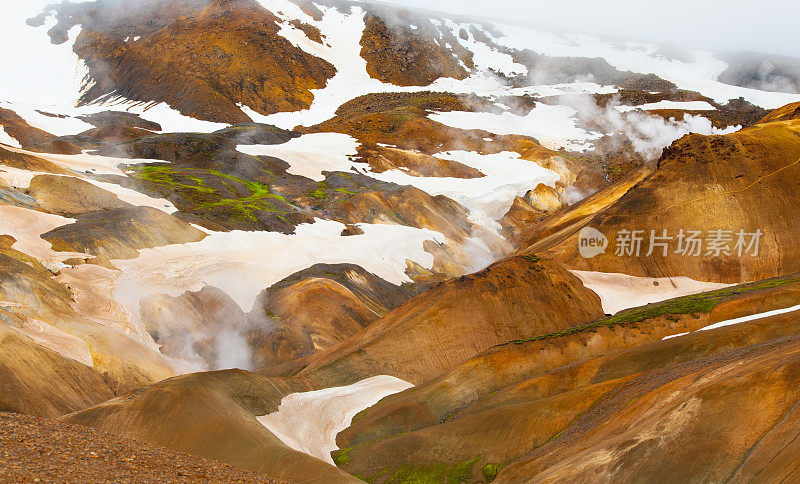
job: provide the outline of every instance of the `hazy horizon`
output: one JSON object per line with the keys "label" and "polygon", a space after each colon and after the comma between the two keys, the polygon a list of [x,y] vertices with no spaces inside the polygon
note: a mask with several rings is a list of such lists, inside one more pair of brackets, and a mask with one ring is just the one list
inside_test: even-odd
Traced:
{"label": "hazy horizon", "polygon": [[606,2],[582,0],[564,0],[557,2],[534,0],[498,0],[491,3],[491,11],[487,11],[486,3],[473,0],[438,0],[434,6],[426,0],[385,0],[386,3],[486,18],[499,22],[548,26],[561,29],[616,37],[628,40],[643,41],[707,50],[760,52],[800,58],[797,41],[793,39],[796,21],[800,13],[800,5],[774,0],[767,0],[757,3],[738,0],[711,0],[691,1],[683,0],[672,2],[673,8],[664,10],[664,2],[649,0],[613,0]]}

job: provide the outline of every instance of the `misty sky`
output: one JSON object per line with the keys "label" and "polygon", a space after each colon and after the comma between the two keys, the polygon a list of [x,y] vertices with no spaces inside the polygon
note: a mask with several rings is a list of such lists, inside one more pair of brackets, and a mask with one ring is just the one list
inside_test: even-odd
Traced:
{"label": "misty sky", "polygon": [[605,0],[438,0],[386,0],[391,3],[435,10],[503,19],[526,23],[556,26],[589,33],[605,34],[632,40],[644,40],[714,50],[747,50],[800,57],[800,38],[797,33],[800,16],[800,2],[793,0]]}

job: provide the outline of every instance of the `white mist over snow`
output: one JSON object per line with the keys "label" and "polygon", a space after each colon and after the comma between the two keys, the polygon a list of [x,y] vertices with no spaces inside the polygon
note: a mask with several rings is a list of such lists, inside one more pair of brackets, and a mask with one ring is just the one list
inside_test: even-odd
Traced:
{"label": "white mist over snow", "polygon": [[529,49],[535,52],[551,56],[580,57],[601,57],[619,70],[640,73],[653,73],[676,84],[681,89],[697,91],[723,104],[729,100],[742,97],[751,102],[767,109],[774,109],[800,100],[800,95],[768,92],[728,85],[717,81],[718,76],[729,66],[724,62],[714,57],[712,52],[704,51],[692,51],[693,61],[669,59],[659,53],[659,46],[635,42],[613,42],[591,35],[572,33],[556,33],[525,27],[497,24],[497,28],[506,35],[496,40],[499,44],[519,49]]}

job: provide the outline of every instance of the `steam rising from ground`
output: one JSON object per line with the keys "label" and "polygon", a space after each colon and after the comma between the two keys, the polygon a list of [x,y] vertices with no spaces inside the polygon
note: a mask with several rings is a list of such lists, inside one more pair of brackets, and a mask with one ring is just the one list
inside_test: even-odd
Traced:
{"label": "steam rising from ground", "polygon": [[[610,137],[620,136],[631,143],[634,150],[648,160],[653,161],[659,158],[664,149],[683,136],[692,133],[707,135],[716,135],[727,134],[740,130],[741,126],[733,126],[723,129],[715,128],[707,118],[686,113],[681,120],[672,119],[668,120],[647,113],[643,111],[626,109],[616,98],[602,108],[591,95],[563,95],[558,102],[576,110],[576,114],[581,123],[593,130]],[[621,142],[613,142],[601,150],[600,155],[605,155],[622,148]]]}

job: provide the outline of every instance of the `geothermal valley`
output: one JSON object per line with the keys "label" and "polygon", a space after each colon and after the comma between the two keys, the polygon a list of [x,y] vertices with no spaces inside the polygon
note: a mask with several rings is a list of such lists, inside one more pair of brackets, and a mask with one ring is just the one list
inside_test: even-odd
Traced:
{"label": "geothermal valley", "polygon": [[259,482],[280,483],[799,482],[800,462],[800,57],[686,49],[353,0],[73,0],[55,4],[37,0],[11,8],[1,23],[9,39],[0,86],[0,482]]}

